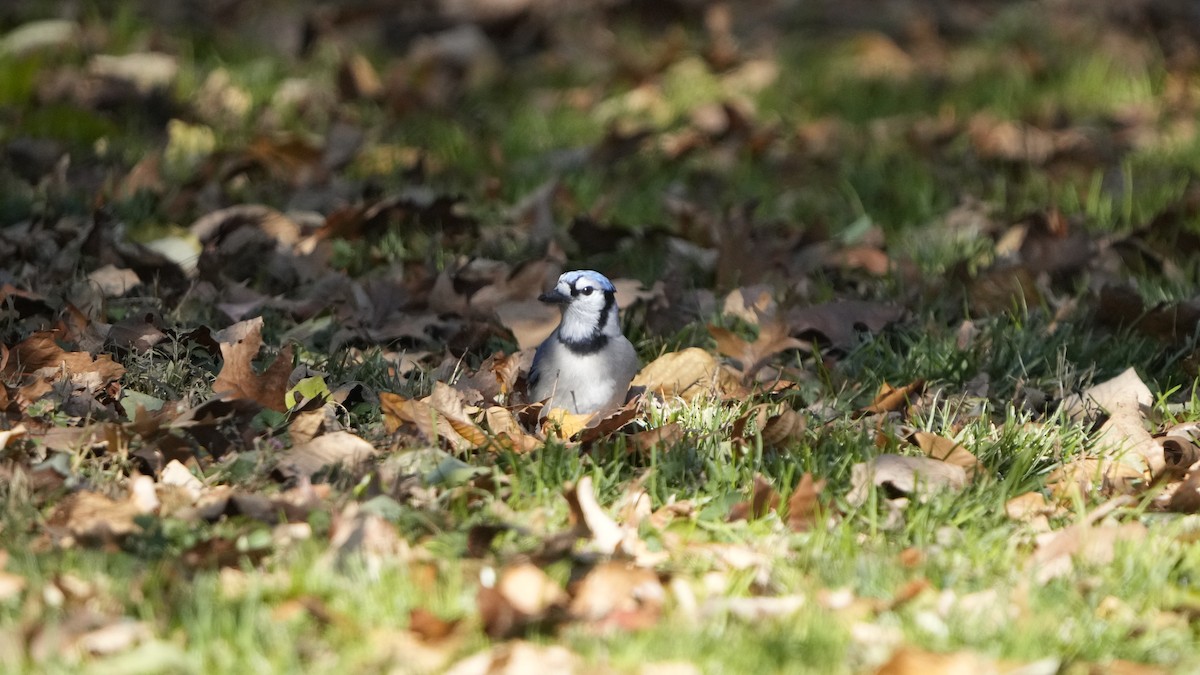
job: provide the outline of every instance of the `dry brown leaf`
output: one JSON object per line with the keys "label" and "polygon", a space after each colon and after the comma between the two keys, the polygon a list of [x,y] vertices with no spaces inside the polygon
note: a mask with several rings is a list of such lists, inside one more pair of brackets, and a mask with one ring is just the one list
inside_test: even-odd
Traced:
{"label": "dry brown leaf", "polygon": [[442,382],[434,382],[434,387],[430,396],[423,400],[446,419],[454,430],[458,434],[474,447],[481,447],[487,444],[487,435],[469,416],[466,403],[461,392]]}
{"label": "dry brown leaf", "polygon": [[98,288],[103,296],[107,298],[114,298],[122,296],[135,287],[140,285],[141,281],[136,272],[130,269],[118,268],[112,264],[108,264],[89,273],[87,278],[90,283]]}
{"label": "dry brown leaf", "polygon": [[795,487],[787,503],[787,524],[789,529],[794,532],[804,532],[810,530],[815,523],[818,516],[819,498],[826,484],[825,479],[815,480],[810,472],[805,472]]}
{"label": "dry brown leaf", "polygon": [[722,314],[735,317],[748,323],[756,325],[762,316],[774,316],[777,309],[772,293],[772,286],[761,284],[756,286],[739,288],[730,292],[726,297],[723,304]]}
{"label": "dry brown leaf", "polygon": [[576,619],[628,630],[649,628],[658,621],[665,598],[665,593],[657,574],[653,571],[626,563],[611,561],[596,566],[580,581],[572,586],[572,599],[569,606],[569,614]]}
{"label": "dry brown leaf", "polygon": [[502,639],[518,634],[529,625],[555,618],[566,606],[568,599],[566,592],[541,569],[531,563],[521,563],[501,569],[494,586],[482,585],[477,594],[477,602],[484,631],[493,638]]}
{"label": "dry brown leaf", "polygon": [[719,352],[735,360],[740,364],[743,381],[748,382],[752,380],[768,359],[781,352],[791,349],[803,349],[807,344],[789,336],[787,327],[782,321],[774,320],[760,323],[759,335],[752,344],[726,329],[712,325],[707,326],[709,331],[716,341]]}
{"label": "dry brown leaf", "polygon": [[909,439],[916,445],[929,457],[963,468],[969,481],[973,481],[978,473],[983,471],[984,467],[974,454],[958,443],[950,439],[924,431],[916,431]]}
{"label": "dry brown leaf", "polygon": [[1046,486],[1060,503],[1070,503],[1079,498],[1086,497],[1098,488],[1101,494],[1107,496],[1117,494],[1134,494],[1140,492],[1146,486],[1146,476],[1144,472],[1123,462],[1092,458],[1079,458],[1053,470],[1046,479]]}
{"label": "dry brown leaf", "polygon": [[688,401],[707,395],[723,397],[734,396],[742,390],[734,375],[720,365],[714,356],[702,349],[694,347],[664,354],[645,366],[633,380],[632,387],[644,386],[647,391],[669,398],[678,397]]}
{"label": "dry brown leaf", "polygon": [[543,410],[542,430],[545,435],[557,437],[562,440],[566,440],[576,437],[591,425],[596,419],[596,413],[572,413],[562,408],[553,408],[548,410]]}
{"label": "dry brown leaf", "polygon": [[911,401],[920,395],[924,391],[925,379],[918,379],[908,384],[897,388],[885,383],[880,388],[879,392],[871,404],[857,412],[855,416],[864,416],[874,414],[884,414],[901,410],[907,408]]}
{"label": "dry brown leaf", "polygon": [[1107,285],[1100,291],[1096,316],[1099,321],[1114,326],[1131,326],[1141,333],[1166,342],[1185,343],[1191,339],[1196,325],[1200,324],[1200,302],[1195,299],[1173,304],[1165,303],[1150,307],[1146,307],[1139,291],[1132,287]]}
{"label": "dry brown leaf", "polygon": [[317,437],[310,441],[294,447],[285,452],[280,458],[278,466],[286,476],[311,476],[329,466],[340,465],[349,470],[355,470],[375,452],[375,448],[365,440],[348,431],[337,431]]}
{"label": "dry brown leaf", "polygon": [[1160,442],[1152,437],[1145,427],[1146,414],[1153,404],[1154,396],[1132,367],[1113,378],[1095,385],[1078,395],[1071,396],[1063,400],[1063,409],[1075,419],[1084,419],[1102,412],[1109,416],[1093,440],[1093,451],[1100,459],[1116,459],[1141,469],[1127,453],[1140,458],[1152,475],[1159,475],[1166,467],[1164,451]]}
{"label": "dry brown leaf", "polygon": [[493,439],[493,447],[522,454],[534,451],[543,445],[542,441],[524,431],[514,415],[509,409],[497,406],[493,406],[486,409],[484,418]]}
{"label": "dry brown leaf", "polygon": [[53,384],[67,377],[75,387],[85,389],[93,396],[115,384],[125,374],[125,368],[105,353],[94,359],[88,352],[67,352],[56,341],[57,331],[39,331],[7,350],[7,357],[0,372],[0,376],[9,381],[20,380],[20,397],[26,405],[36,400],[51,390]]}
{"label": "dry brown leaf", "polygon": [[969,281],[967,289],[967,303],[971,315],[976,317],[1003,314],[1020,307],[1036,307],[1041,305],[1043,301],[1034,275],[1024,266],[1004,266],[990,268],[981,272]]}
{"label": "dry brown leaf", "polygon": [[626,537],[626,531],[609,516],[599,505],[594,494],[591,476],[584,475],[573,485],[568,485],[564,493],[570,507],[571,523],[577,527],[582,527],[583,532],[591,538],[593,547],[599,552],[610,555],[614,553]]}
{"label": "dry brown leaf", "polygon": [[1045,583],[1054,578],[1068,574],[1073,570],[1073,563],[1077,559],[1091,565],[1104,565],[1112,561],[1116,544],[1121,541],[1139,541],[1147,535],[1147,528],[1138,521],[1116,524],[1095,525],[1116,510],[1135,503],[1132,497],[1124,494],[1101,505],[1079,522],[1064,529],[1039,535],[1037,549],[1028,562],[1036,582]]}
{"label": "dry brown leaf", "polygon": [[676,444],[685,437],[685,428],[677,422],[672,422],[659,427],[640,431],[630,435],[627,440],[630,450],[641,455],[648,456],[657,448],[665,450]]}
{"label": "dry brown leaf", "polygon": [[1000,675],[1009,669],[1003,669],[995,662],[983,656],[969,652],[939,653],[931,652],[908,646],[899,648],[876,672],[877,675]]}
{"label": "dry brown leaf", "polygon": [[782,498],[774,489],[769,480],[761,475],[755,475],[751,500],[735,503],[731,508],[726,520],[730,522],[741,520],[748,520],[761,518],[770,512],[777,510]]}
{"label": "dry brown leaf", "polygon": [[866,503],[872,485],[899,497],[915,497],[923,500],[933,493],[942,489],[961,490],[968,484],[966,472],[961,467],[925,457],[914,457],[885,454],[875,458],[869,463],[857,463],[852,468],[851,488],[846,500],[856,507]]}
{"label": "dry brown leaf", "polygon": [[1028,492],[1009,499],[1005,504],[1005,512],[1007,517],[1012,520],[1029,524],[1036,532],[1045,532],[1050,530],[1049,516],[1055,514],[1055,507],[1049,503],[1045,496],[1038,492]]}
{"label": "dry brown leaf", "polygon": [[785,319],[790,328],[790,334],[803,340],[814,338],[835,349],[848,350],[859,344],[859,331],[877,332],[900,319],[906,314],[902,307],[878,302],[857,300],[845,300],[796,309],[787,312]]}
{"label": "dry brown leaf", "polygon": [[255,371],[252,362],[257,356],[262,346],[261,332],[263,325],[263,317],[257,317],[233,325],[213,335],[220,345],[223,361],[221,370],[213,384],[213,393],[227,399],[237,399],[252,400],[269,409],[286,413],[285,396],[288,389],[288,380],[293,368],[291,345],[284,347],[273,362],[261,375]]}
{"label": "dry brown leaf", "polygon": [[158,502],[155,496],[153,480],[146,476],[137,476],[129,480],[130,494],[123,500],[117,501],[96,492],[82,491],[70,495],[60,503],[49,519],[51,524],[62,526],[71,536],[62,540],[63,545],[68,545],[75,539],[87,544],[110,544],[142,529],[135,521],[136,517],[152,512],[158,508]]}
{"label": "dry brown leaf", "polygon": [[381,392],[379,396],[385,427],[390,433],[394,433],[406,424],[414,425],[422,437],[429,443],[437,443],[444,440],[453,448],[459,450],[467,450],[475,446],[457,432],[449,420],[444,419],[430,404],[420,400],[411,399],[389,392]]}
{"label": "dry brown leaf", "polygon": [[1170,493],[1166,508],[1172,512],[1183,513],[1200,513],[1200,462],[1188,472],[1180,483],[1174,486]]}
{"label": "dry brown leaf", "polygon": [[[17,574],[5,571],[9,556],[8,552],[4,549],[0,549],[0,602],[4,602],[19,595],[23,590],[27,583],[26,578]],[[1,659],[0,663],[4,663]]]}
{"label": "dry brown leaf", "polygon": [[518,640],[496,645],[459,661],[452,665],[445,671],[445,675],[568,675],[579,671],[583,660],[577,655],[561,645],[540,645]]}
{"label": "dry brown leaf", "polygon": [[988,112],[977,112],[968,120],[967,133],[976,152],[982,158],[1037,165],[1043,164],[1059,154],[1087,148],[1088,140],[1078,129],[1046,130],[1024,123],[1001,119]]}

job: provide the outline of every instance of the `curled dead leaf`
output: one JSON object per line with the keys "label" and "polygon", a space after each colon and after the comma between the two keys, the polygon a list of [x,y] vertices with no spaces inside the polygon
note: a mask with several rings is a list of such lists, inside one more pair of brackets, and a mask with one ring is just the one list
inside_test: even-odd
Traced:
{"label": "curled dead leaf", "polygon": [[917,397],[924,391],[925,379],[918,379],[906,385],[899,387],[893,387],[885,382],[881,385],[880,390],[871,404],[857,412],[856,416],[864,416],[874,414],[883,414],[904,409]]}
{"label": "curled dead leaf", "polygon": [[928,457],[948,463],[963,468],[969,481],[973,481],[978,473],[984,469],[983,464],[968,450],[960,444],[950,439],[924,431],[916,431],[910,436],[909,440],[920,448]]}
{"label": "curled dead leaf", "polygon": [[915,497],[923,500],[939,490],[960,490],[966,487],[968,480],[965,470],[961,467],[925,457],[914,457],[885,454],[875,458],[869,463],[857,463],[852,468],[851,488],[846,500],[856,507],[866,503],[871,486],[882,489],[888,499]]}

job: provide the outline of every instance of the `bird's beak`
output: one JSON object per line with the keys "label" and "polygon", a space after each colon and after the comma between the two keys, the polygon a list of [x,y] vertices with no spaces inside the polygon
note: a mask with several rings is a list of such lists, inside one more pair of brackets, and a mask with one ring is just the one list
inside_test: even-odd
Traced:
{"label": "bird's beak", "polygon": [[544,293],[537,298],[542,302],[553,304],[567,304],[571,301],[571,297],[558,291],[557,289],[552,289]]}

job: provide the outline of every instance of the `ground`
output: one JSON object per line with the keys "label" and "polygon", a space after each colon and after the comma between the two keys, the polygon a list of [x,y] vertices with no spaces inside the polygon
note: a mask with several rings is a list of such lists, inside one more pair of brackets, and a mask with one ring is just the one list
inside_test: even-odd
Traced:
{"label": "ground", "polygon": [[[0,9],[0,672],[46,672],[1151,673],[1196,671],[1200,565],[1200,400],[1196,399],[1200,208],[1200,31],[1191,6],[1170,1],[873,3],[385,1],[361,4],[34,2]],[[535,298],[568,269],[598,269],[616,282],[623,326],[643,363],[627,406],[603,418],[544,411],[524,390],[531,353],[558,318]]]}

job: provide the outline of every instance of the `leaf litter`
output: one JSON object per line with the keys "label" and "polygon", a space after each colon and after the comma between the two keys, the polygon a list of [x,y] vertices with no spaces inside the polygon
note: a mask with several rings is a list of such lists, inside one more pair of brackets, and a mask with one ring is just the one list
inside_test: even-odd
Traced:
{"label": "leaf litter", "polygon": [[[739,7],[715,2],[702,11],[704,54],[692,56],[677,35],[652,54],[627,53],[586,31],[573,46],[552,12],[533,3],[505,18],[521,29],[497,32],[494,3],[468,4],[440,16],[383,63],[343,43],[331,91],[297,76],[262,99],[224,68],[207,73],[194,100],[175,99],[184,68],[178,56],[153,50],[108,54],[111,38],[72,22],[31,22],[5,35],[0,52],[18,59],[84,35],[77,60],[32,67],[35,103],[59,106],[93,149],[3,134],[15,195],[42,194],[55,208],[6,210],[0,249],[4,262],[0,469],[7,496],[45,509],[18,529],[39,553],[89,547],[138,557],[180,522],[200,534],[167,545],[183,567],[246,574],[313,540],[336,570],[427,564],[446,549],[439,533],[464,534],[476,563],[463,568],[476,603],[447,619],[416,606],[406,628],[380,634],[420,651],[422,664],[455,672],[568,672],[581,662],[571,650],[522,640],[579,628],[596,635],[655,630],[665,622],[730,617],[752,625],[835,607],[787,585],[782,569],[812,553],[809,542],[877,515],[897,534],[943,504],[1006,486],[993,512],[1007,516],[1025,577],[1042,586],[1113,564],[1121,548],[1154,537],[1153,519],[1200,510],[1200,438],[1189,419],[1167,419],[1158,400],[1163,370],[1190,360],[1105,362],[1105,372],[1127,371],[1077,392],[1050,376],[1024,390],[1025,430],[1077,428],[1080,447],[1054,447],[1024,482],[1011,478],[1004,414],[1012,371],[987,379],[987,353],[1004,350],[1003,322],[1019,306],[1044,340],[1082,327],[1194,352],[1194,298],[1153,301],[1129,281],[1149,269],[1175,284],[1191,278],[1165,238],[1184,239],[1195,196],[1184,195],[1116,235],[1046,202],[1024,215],[967,202],[925,228],[950,241],[968,234],[984,243],[935,274],[895,225],[863,217],[832,236],[803,188],[784,177],[786,202],[761,204],[736,193],[728,173],[743,157],[821,184],[825,166],[869,140],[950,161],[947,146],[994,170],[1064,172],[1079,163],[1109,181],[1107,154],[1168,143],[1162,130],[1128,117],[1100,120],[1125,135],[1109,139],[1064,108],[1008,120],[986,110],[878,118],[868,131],[836,116],[784,122],[758,100],[788,73],[750,48]],[[553,63],[595,46],[609,72],[590,85],[539,95],[604,125],[585,146],[514,160],[512,143],[480,143],[481,174],[450,188],[462,167],[430,148],[391,143],[352,110],[363,104],[410,121],[429,113],[454,119],[459,103],[501,83],[515,53],[549,48]],[[610,264],[627,332],[636,338],[643,364],[628,404],[605,419],[550,414],[525,395],[531,353],[559,319],[535,298],[565,268]],[[868,31],[852,39],[846,81],[894,87],[928,77],[963,78],[944,38],[916,22],[907,41]],[[33,663],[61,650],[87,660],[163,644],[164,624],[73,607],[60,624],[31,632],[21,648]],[[615,173],[647,155],[709,166],[654,195],[653,216],[630,225],[625,187],[581,185],[569,171]],[[872,664],[884,672],[1010,669],[966,650],[942,655],[899,643]],[[9,540],[0,551],[0,603],[25,603],[27,617],[71,584],[14,570]],[[893,348],[901,361],[915,334],[947,328],[963,364],[869,362],[873,349]],[[136,162],[100,151],[133,113],[162,134]],[[526,469],[562,452],[583,464],[541,486],[553,507],[529,499]],[[275,618],[346,623],[318,597],[280,601]],[[335,40],[364,18],[335,12],[304,18],[311,40]],[[872,617],[918,604],[933,582],[914,576],[889,599],[870,604]],[[129,203],[148,198],[159,227],[144,237]],[[469,630],[495,640],[484,651],[453,662]],[[1003,68],[1035,72],[1042,56],[1030,45]],[[953,395],[985,401],[937,417]],[[907,567],[918,569],[933,554],[910,546]],[[615,491],[604,457],[621,455]],[[525,164],[557,168],[530,181]],[[845,183],[872,200],[865,178]],[[698,92],[682,108],[677,89]]]}

